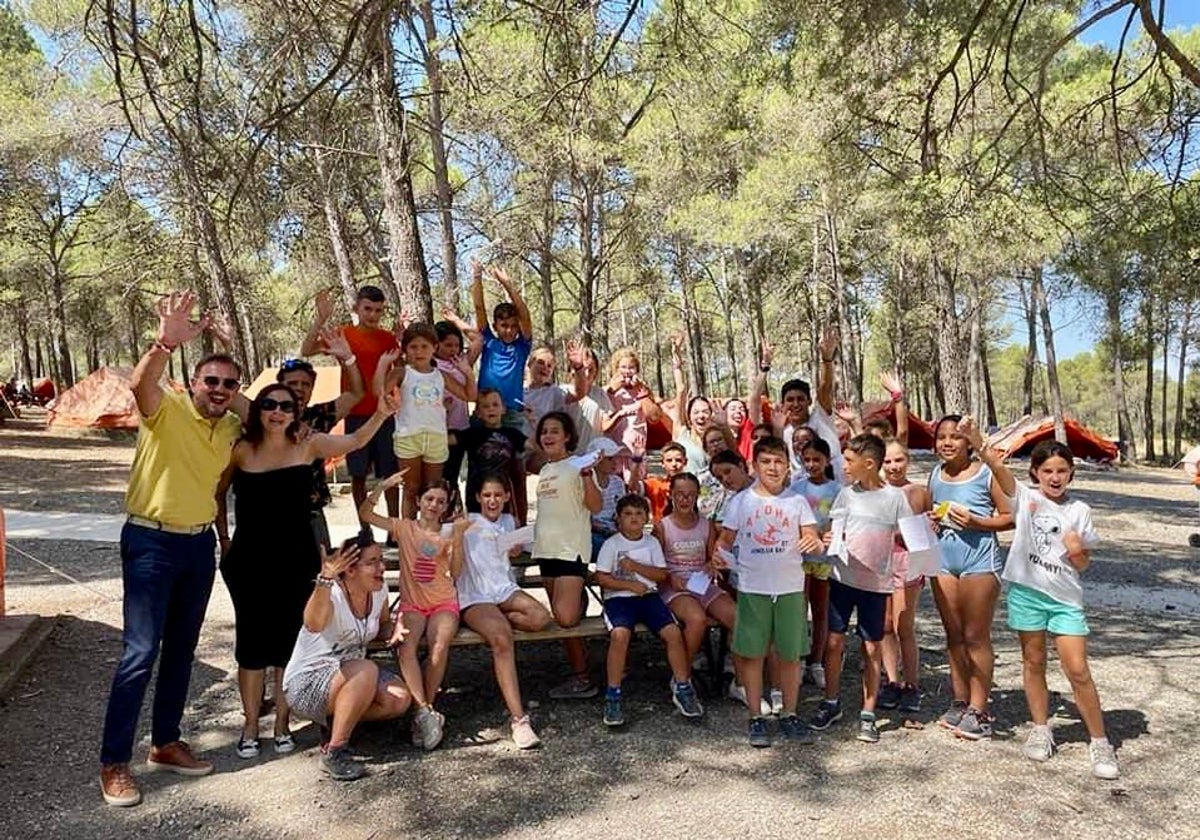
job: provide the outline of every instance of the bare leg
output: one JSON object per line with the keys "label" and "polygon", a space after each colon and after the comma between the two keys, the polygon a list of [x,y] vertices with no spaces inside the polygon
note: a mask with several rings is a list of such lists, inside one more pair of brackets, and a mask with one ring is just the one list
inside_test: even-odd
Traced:
{"label": "bare leg", "polygon": [[402,612],[401,620],[408,632],[398,649],[397,653],[401,674],[414,702],[420,707],[429,705],[430,700],[424,691],[424,682],[417,654],[420,641],[425,631],[426,620],[419,612]]}
{"label": "bare leg", "polygon": [[483,637],[491,651],[495,676],[509,714],[514,718],[521,717],[524,713],[516,665],[512,628],[509,621],[497,606],[490,604],[477,604],[467,608],[462,617],[465,624]]}
{"label": "bare leg", "polygon": [[[903,668],[903,681],[914,686],[920,686],[920,669],[919,650],[915,630],[915,621],[921,586],[917,583],[911,583],[897,592],[898,613],[894,614],[896,633],[898,637]],[[898,602],[902,596],[903,604]]]}
{"label": "bare leg", "polygon": [[424,677],[424,689],[428,704],[432,704],[440,691],[448,665],[449,649],[458,628],[459,621],[456,613],[445,611],[439,611],[428,618],[425,631],[428,653]]}
{"label": "bare leg", "polygon": [[722,594],[708,605],[707,614],[717,621],[721,626],[728,630],[733,630],[736,614],[736,607],[732,598],[726,594]]}
{"label": "bare leg", "polygon": [[[561,627],[573,627],[578,625],[583,615],[583,594],[584,580],[573,575],[546,579],[545,585],[551,601],[551,610],[556,623]],[[586,678],[588,668],[586,643],[580,638],[564,640],[563,645],[572,673]]]}
{"label": "bare leg", "polygon": [[824,663],[826,675],[826,686],[824,694],[826,701],[837,701],[839,694],[841,673],[842,669],[842,653],[845,643],[845,634],[831,632],[827,640]]}
{"label": "bare leg", "polygon": [[408,709],[411,703],[411,697],[404,683],[400,680],[392,680],[383,686],[377,686],[375,697],[360,719],[366,721],[395,719],[403,715]]}
{"label": "bare leg", "polygon": [[527,523],[528,511],[528,490],[526,484],[526,474],[524,462],[521,458],[513,458],[510,465],[510,476],[512,483],[512,502],[514,509],[514,515],[519,526],[523,526]]}
{"label": "bare leg", "polygon": [[772,642],[769,648],[766,658],[767,684],[771,688],[781,688],[781,681],[780,664],[779,657]]}
{"label": "bare leg", "polygon": [[812,617],[812,645],[806,661],[811,664],[822,663],[827,642],[829,635],[828,624],[829,591],[830,585],[828,580],[821,580],[811,576],[806,576],[806,589]]}
{"label": "bare leg", "polygon": [[1000,592],[1000,582],[995,574],[981,574],[960,578],[959,585],[961,612],[965,650],[970,662],[969,682],[971,706],[981,711],[987,712],[994,667],[994,658],[991,631],[996,601]]}
{"label": "bare leg", "polygon": [[1023,685],[1032,722],[1036,725],[1045,725],[1048,721],[1049,694],[1046,679],[1047,657],[1045,631],[1018,631],[1022,654],[1022,669]]}
{"label": "bare leg", "polygon": [[607,686],[611,688],[621,688],[626,659],[632,633],[628,628],[616,627],[610,633],[606,661],[606,676]]}
{"label": "bare leg", "polygon": [[[351,485],[352,495],[356,511],[360,508],[363,502],[367,498],[366,477],[358,477],[356,476],[351,478]],[[360,527],[365,528],[369,527],[360,520]]]}
{"label": "bare leg", "polygon": [[665,645],[668,660],[672,673],[673,679],[678,683],[688,682],[691,678],[691,656],[688,652],[683,635],[678,626],[671,624],[663,628],[659,634]]}
{"label": "bare leg", "polygon": [[253,740],[259,738],[259,714],[263,695],[265,679],[265,671],[258,669],[249,669],[238,667],[239,690],[244,712],[244,722],[242,732],[242,739]]}
{"label": "bare leg", "polygon": [[290,710],[282,687],[284,668],[276,665],[273,669],[274,695],[276,701],[274,731],[276,736],[290,733]]}
{"label": "bare leg", "polygon": [[669,607],[671,611],[683,624],[683,635],[689,664],[702,646],[708,627],[707,615],[699,600],[690,595],[678,595],[670,602]]}
{"label": "bare leg", "polygon": [[801,660],[790,662],[781,660],[779,664],[780,672],[781,689],[783,698],[783,712],[786,716],[795,714],[801,691],[801,683],[802,675]]}
{"label": "bare leg", "polygon": [[734,654],[734,660],[738,678],[745,691],[747,707],[751,717],[758,717],[761,706],[763,687],[763,657],[745,658]]}
{"label": "bare leg", "polygon": [[951,575],[937,575],[932,584],[935,601],[945,631],[952,695],[955,700],[967,703],[970,699],[969,677],[970,667],[964,641],[964,632],[960,615],[960,606],[959,579]]}
{"label": "bare leg", "polygon": [[901,680],[900,669],[900,645],[896,628],[897,613],[901,607],[900,603],[903,599],[902,590],[897,590],[887,596],[885,609],[884,624],[885,632],[881,642],[883,665],[887,680],[898,684]]}
{"label": "bare leg", "polygon": [[1091,675],[1086,653],[1086,636],[1057,636],[1056,644],[1062,668],[1072,686],[1075,702],[1090,737],[1094,739],[1106,737],[1101,704],[1097,689]]}
{"label": "bare leg", "polygon": [[401,459],[399,463],[401,471],[406,471],[402,479],[403,489],[403,518],[412,520],[417,517],[419,492],[423,482],[423,460],[419,458]]}
{"label": "bare leg", "polygon": [[549,624],[551,617],[550,613],[543,605],[524,591],[515,593],[507,600],[498,606],[508,623],[515,629],[527,632],[536,632],[542,630]]}
{"label": "bare leg", "polygon": [[882,643],[863,640],[862,645],[863,666],[862,681],[863,703],[863,711],[871,712],[875,711],[882,667]]}
{"label": "bare leg", "polygon": [[347,743],[353,730],[375,698],[378,679],[378,667],[368,660],[354,660],[342,663],[331,684],[329,710],[332,715],[331,735],[328,747],[332,749],[343,746]]}

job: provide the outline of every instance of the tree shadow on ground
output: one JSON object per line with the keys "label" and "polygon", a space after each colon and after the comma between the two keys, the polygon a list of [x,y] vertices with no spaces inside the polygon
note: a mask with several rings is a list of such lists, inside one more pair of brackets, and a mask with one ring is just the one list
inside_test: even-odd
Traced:
{"label": "tree shadow on ground", "polygon": [[13,589],[24,586],[58,586],[68,582],[60,575],[42,565],[46,563],[80,581],[89,583],[110,582],[119,585],[121,581],[120,550],[118,544],[87,541],[22,539],[10,541],[7,562],[6,585]]}

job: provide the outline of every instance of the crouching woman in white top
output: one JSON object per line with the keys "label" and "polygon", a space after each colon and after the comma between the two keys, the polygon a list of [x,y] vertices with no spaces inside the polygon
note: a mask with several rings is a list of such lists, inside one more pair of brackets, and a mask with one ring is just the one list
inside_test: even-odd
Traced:
{"label": "crouching woman in white top", "polygon": [[381,547],[360,536],[348,540],[330,555],[322,551],[322,570],[304,610],[302,627],[284,675],[283,690],[293,712],[326,727],[329,741],[323,747],[322,765],[331,778],[338,781],[352,781],[364,775],[365,767],[352,759],[346,744],[358,722],[398,718],[409,708],[411,697],[402,679],[366,659],[367,645],[380,636],[397,643],[405,633],[403,626],[393,628],[388,609]]}

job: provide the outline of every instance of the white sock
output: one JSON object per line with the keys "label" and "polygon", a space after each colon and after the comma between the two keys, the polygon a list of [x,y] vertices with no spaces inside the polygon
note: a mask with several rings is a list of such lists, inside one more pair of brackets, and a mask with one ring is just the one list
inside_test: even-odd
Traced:
{"label": "white sock", "polygon": [[1108,744],[1108,740],[1106,736],[1096,738],[1092,738],[1090,743],[1099,745],[1102,744]]}

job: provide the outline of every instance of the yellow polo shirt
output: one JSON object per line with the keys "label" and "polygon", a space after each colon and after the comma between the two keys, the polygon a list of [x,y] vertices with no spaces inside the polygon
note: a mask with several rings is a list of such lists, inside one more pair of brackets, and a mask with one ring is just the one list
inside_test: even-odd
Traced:
{"label": "yellow polo shirt", "polygon": [[201,415],[195,407],[188,393],[165,389],[159,408],[154,414],[141,420],[125,503],[127,514],[176,526],[190,527],[212,522],[216,515],[215,492],[221,475],[229,463],[233,446],[242,433],[238,415],[230,411],[214,423]]}

